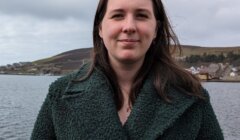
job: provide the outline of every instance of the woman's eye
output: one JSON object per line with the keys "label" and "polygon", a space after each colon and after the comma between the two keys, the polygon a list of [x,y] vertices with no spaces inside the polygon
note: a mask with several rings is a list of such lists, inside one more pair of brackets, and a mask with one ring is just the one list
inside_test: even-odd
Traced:
{"label": "woman's eye", "polygon": [[145,14],[137,14],[137,17],[142,18],[147,18],[149,17]]}
{"label": "woman's eye", "polygon": [[111,17],[113,18],[122,18],[124,16],[121,14],[116,14]]}

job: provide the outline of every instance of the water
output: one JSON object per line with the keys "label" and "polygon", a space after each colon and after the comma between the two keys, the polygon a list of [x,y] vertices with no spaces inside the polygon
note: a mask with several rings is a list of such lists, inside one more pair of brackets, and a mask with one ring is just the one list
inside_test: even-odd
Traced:
{"label": "water", "polygon": [[47,93],[49,84],[58,77],[50,76],[18,76],[0,75],[0,140],[26,140],[30,138],[30,135],[37,115],[41,105]]}
{"label": "water", "polygon": [[212,105],[214,109],[224,134],[225,140],[240,140],[240,83],[205,83],[204,86],[209,92]]}
{"label": "water", "polygon": [[[36,118],[41,105],[43,101],[46,96],[49,85],[51,83],[59,77],[52,76],[20,76],[0,75],[0,140],[25,140],[29,139]],[[211,101],[216,114],[224,133],[225,140],[240,140],[240,83],[203,83],[204,87],[209,91],[211,97]]]}

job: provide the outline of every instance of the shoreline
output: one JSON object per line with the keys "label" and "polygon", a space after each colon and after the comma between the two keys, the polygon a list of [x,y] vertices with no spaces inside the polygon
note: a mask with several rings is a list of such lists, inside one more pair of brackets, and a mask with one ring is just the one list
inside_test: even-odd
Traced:
{"label": "shoreline", "polygon": [[59,75],[45,74],[4,74],[0,73],[0,75],[8,75],[12,76],[10,75],[15,76],[65,76],[63,75]]}
{"label": "shoreline", "polygon": [[240,81],[240,80],[224,80],[214,79],[212,80],[200,80],[203,82],[221,82],[234,83],[239,83]]}
{"label": "shoreline", "polygon": [[[231,79],[227,80],[226,78],[226,80],[216,79],[213,79],[209,80],[201,80],[201,82],[219,82],[234,83],[240,83],[240,79],[236,79],[236,80]],[[59,75],[45,74],[4,74],[0,73],[0,75],[9,75],[24,76],[65,76],[63,75]]]}

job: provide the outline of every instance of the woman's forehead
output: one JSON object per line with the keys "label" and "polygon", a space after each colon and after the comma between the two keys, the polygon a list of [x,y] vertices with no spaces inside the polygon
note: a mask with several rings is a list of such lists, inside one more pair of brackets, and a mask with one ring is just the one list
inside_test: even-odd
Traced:
{"label": "woman's forehead", "polygon": [[107,9],[107,11],[111,11],[122,10],[144,10],[153,11],[152,1],[150,0],[108,0]]}

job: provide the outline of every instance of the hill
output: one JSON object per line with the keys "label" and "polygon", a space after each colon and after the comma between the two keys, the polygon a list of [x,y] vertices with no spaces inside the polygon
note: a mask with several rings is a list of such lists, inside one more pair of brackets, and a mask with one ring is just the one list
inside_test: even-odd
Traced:
{"label": "hill", "polygon": [[79,68],[79,67],[83,62],[85,60],[90,58],[90,53],[92,48],[84,48],[82,49],[78,49],[65,52],[62,53],[55,56],[39,60],[33,62],[34,64],[39,65],[47,65],[52,64],[56,67],[60,68],[65,71],[71,71],[75,69]]}
{"label": "hill", "polygon": [[[77,69],[81,66],[81,64],[87,60],[89,60],[92,48],[84,48],[82,49],[78,49],[65,52],[62,53],[51,57],[38,60],[33,62],[25,63],[21,63],[21,62],[6,66],[0,67],[0,73],[5,74],[34,74],[32,75],[46,74],[59,75],[68,73]],[[183,45],[182,48],[183,48],[182,57],[187,57],[193,55],[208,55],[212,54],[217,55],[221,54],[226,55],[230,52],[235,54],[240,55],[240,46],[238,47],[203,47],[197,46]],[[240,63],[238,60],[236,63]],[[184,66],[188,66],[190,65],[186,65]]]}
{"label": "hill", "polygon": [[[89,59],[92,48],[85,48],[81,49],[78,49],[65,52],[62,53],[54,56],[52,57],[46,58],[32,62],[40,65],[43,64],[55,63],[53,64],[62,64],[76,62],[82,61],[84,59]],[[204,53],[208,55],[210,54],[219,55],[222,53],[225,55],[227,55],[227,53],[232,52],[235,54],[240,54],[240,46],[232,47],[203,47],[197,46],[183,45],[182,48],[183,49],[182,54],[183,56],[198,55],[203,55]]]}
{"label": "hill", "polygon": [[240,46],[230,47],[204,47],[196,46],[184,45],[182,46],[183,50],[183,54],[182,54],[183,56],[198,55],[204,55],[204,53],[207,55],[212,54],[216,55],[220,55],[221,53],[226,56],[229,52],[234,52],[232,53],[240,55]]}

